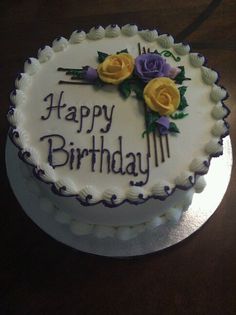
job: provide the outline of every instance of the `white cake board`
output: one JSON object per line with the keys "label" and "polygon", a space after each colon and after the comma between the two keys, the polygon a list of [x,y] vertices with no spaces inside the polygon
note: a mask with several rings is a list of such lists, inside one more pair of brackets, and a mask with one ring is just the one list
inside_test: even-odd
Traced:
{"label": "white cake board", "polygon": [[224,140],[224,153],[221,157],[212,159],[210,169],[208,173],[205,177],[207,185],[204,191],[200,194],[195,194],[193,201],[188,211],[184,213],[180,223],[175,225],[171,224],[161,226],[152,231],[145,231],[132,240],[124,241],[108,237],[104,239],[99,239],[92,235],[84,236],[77,236],[72,234],[68,225],[62,224],[56,221],[51,213],[44,212],[39,206],[39,195],[37,192],[37,179],[33,180],[30,176],[26,176],[27,172],[24,171],[25,165],[17,156],[18,151],[8,138],[6,149],[6,163],[9,180],[12,188],[18,201],[27,215],[44,231],[57,240],[76,249],[81,251],[98,255],[113,257],[128,257],[153,253],[171,246],[178,243],[186,238],[199,229],[211,216],[215,212],[223,197],[226,191],[230,178],[233,160],[232,157],[232,151],[230,138],[228,135]]}

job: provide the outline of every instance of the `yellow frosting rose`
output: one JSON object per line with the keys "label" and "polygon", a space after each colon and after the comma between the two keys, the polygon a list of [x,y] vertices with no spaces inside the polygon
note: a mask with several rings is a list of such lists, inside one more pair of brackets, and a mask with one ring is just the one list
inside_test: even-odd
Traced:
{"label": "yellow frosting rose", "polygon": [[165,77],[158,77],[160,78],[155,78],[148,82],[144,89],[144,98],[147,105],[153,111],[157,112],[161,115],[169,115],[176,111],[180,103],[180,94],[178,89],[173,80]]}
{"label": "yellow frosting rose", "polygon": [[132,74],[134,67],[134,60],[132,56],[127,53],[119,53],[121,54],[112,55],[108,56],[98,67],[97,69],[98,75],[102,81],[116,85],[117,85],[127,78]]}

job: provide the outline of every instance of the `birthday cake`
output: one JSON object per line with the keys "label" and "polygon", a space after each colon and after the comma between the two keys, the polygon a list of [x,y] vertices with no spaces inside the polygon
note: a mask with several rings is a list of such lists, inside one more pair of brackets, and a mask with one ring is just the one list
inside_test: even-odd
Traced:
{"label": "birthday cake", "polygon": [[139,30],[136,25],[129,24],[122,27],[115,25],[93,27],[87,34],[81,30],[74,31],[68,40],[63,37],[56,38],[50,46],[39,49],[37,58],[28,58],[24,65],[24,71],[17,76],[14,89],[11,94],[11,104],[8,114],[8,119],[11,125],[10,136],[13,142],[19,149],[19,157],[28,164],[32,172],[32,180],[39,183],[42,199],[42,207],[53,209],[55,219],[68,225],[74,234],[83,235],[91,233],[99,237],[117,237],[124,240],[129,239],[148,229],[153,229],[166,222],[180,220],[183,211],[187,210],[195,192],[201,192],[205,186],[203,175],[209,171],[211,157],[217,157],[223,153],[223,139],[228,133],[228,125],[225,119],[230,112],[222,101],[228,96],[226,90],[218,84],[218,73],[207,67],[204,56],[190,51],[189,45],[174,42],[172,35],[161,34],[156,30]]}

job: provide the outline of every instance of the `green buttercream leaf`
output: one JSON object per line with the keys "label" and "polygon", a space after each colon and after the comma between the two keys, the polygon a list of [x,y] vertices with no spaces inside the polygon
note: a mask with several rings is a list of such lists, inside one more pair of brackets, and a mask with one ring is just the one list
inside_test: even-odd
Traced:
{"label": "green buttercream leaf", "polygon": [[99,89],[103,87],[104,86],[104,82],[99,78],[97,78],[93,83],[95,87]]}
{"label": "green buttercream leaf", "polygon": [[143,97],[143,93],[144,87],[143,83],[137,80],[135,80],[132,84],[132,89],[135,93],[138,100],[142,100],[144,99]]}
{"label": "green buttercream leaf", "polygon": [[186,78],[185,75],[185,70],[184,66],[179,66],[178,68],[181,70],[179,74],[176,76],[174,80],[175,80],[175,83],[180,84],[184,83],[182,82],[186,80],[191,80],[190,78]]}
{"label": "green buttercream leaf", "polygon": [[188,116],[188,113],[185,113],[181,111],[182,112],[177,112],[169,116],[171,117],[171,118],[175,120],[184,118],[184,117]]}
{"label": "green buttercream leaf", "polygon": [[120,84],[119,85],[119,90],[124,98],[128,98],[130,96],[131,92],[131,85],[130,80],[125,80]]}
{"label": "green buttercream leaf", "polygon": [[98,62],[101,63],[106,59],[106,57],[110,56],[108,54],[103,52],[97,51],[98,55]]}
{"label": "green buttercream leaf", "polygon": [[124,53],[128,53],[128,50],[127,49],[123,49],[123,50],[117,52],[117,54]]}
{"label": "green buttercream leaf", "polygon": [[187,89],[187,86],[182,86],[178,88],[180,93],[181,98],[183,96],[184,96],[185,93]]}
{"label": "green buttercream leaf", "polygon": [[180,133],[179,129],[178,128],[175,123],[171,122],[170,121],[169,130],[168,128],[169,132],[174,133]]}
{"label": "green buttercream leaf", "polygon": [[147,125],[149,126],[156,122],[160,117],[159,113],[151,111],[148,111],[146,115],[146,117]]}
{"label": "green buttercream leaf", "polygon": [[178,108],[179,111],[183,111],[188,105],[187,101],[185,97],[186,96],[182,96],[180,102],[180,104]]}

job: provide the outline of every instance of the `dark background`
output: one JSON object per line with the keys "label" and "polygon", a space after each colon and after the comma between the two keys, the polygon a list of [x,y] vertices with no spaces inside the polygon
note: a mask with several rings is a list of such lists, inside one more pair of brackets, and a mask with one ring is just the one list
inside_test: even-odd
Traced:
{"label": "dark background", "polygon": [[81,28],[87,31],[95,25],[136,23],[144,28],[153,28],[158,27],[160,31],[170,33],[179,40],[189,42],[194,50],[200,52],[208,58],[208,65],[218,70],[221,74],[220,84],[226,86],[231,96],[226,102],[233,112],[228,120],[231,125],[231,139],[235,156],[236,124],[236,112],[233,107],[236,100],[236,0],[214,1],[199,0],[195,1],[157,1],[153,0],[133,1],[104,0],[96,1],[47,1],[43,0],[25,1],[6,1],[0,0],[0,114],[1,164],[0,183],[1,187],[0,200],[0,241],[1,245],[0,268],[0,315],[77,314],[136,314],[236,314],[236,191],[235,187],[236,171],[233,167],[231,182],[223,200],[213,217],[196,233],[181,243],[161,252],[143,257],[123,260],[99,257],[78,252],[55,241],[39,229],[24,213],[12,193],[5,173],[4,162],[5,143],[8,126],[5,116],[9,103],[9,94],[13,87],[16,73],[23,70],[23,63],[27,57],[37,55],[38,48],[46,44],[51,44],[55,37],[62,35],[68,38],[75,28]]}

